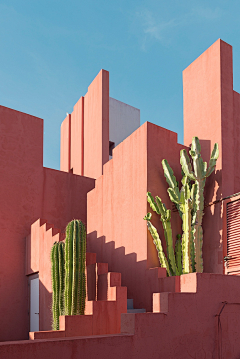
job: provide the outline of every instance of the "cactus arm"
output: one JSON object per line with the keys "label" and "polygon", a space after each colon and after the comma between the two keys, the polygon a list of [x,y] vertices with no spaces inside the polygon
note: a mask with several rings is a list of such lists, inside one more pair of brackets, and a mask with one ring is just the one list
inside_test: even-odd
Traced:
{"label": "cactus arm", "polygon": [[165,159],[163,159],[162,162],[162,166],[164,171],[164,175],[168,184],[169,184],[170,188],[178,188],[178,184],[177,183],[176,178],[172,169],[168,163],[169,162]]}
{"label": "cactus arm", "polygon": [[77,305],[78,295],[79,275],[79,264],[80,266],[79,259],[79,239],[78,241],[79,235],[79,224],[77,220],[73,220],[73,237],[72,241],[73,245],[73,254],[72,281],[72,298],[71,303],[72,301],[71,315],[76,315],[78,310]]}
{"label": "cactus arm", "polygon": [[150,192],[147,192],[147,199],[150,205],[150,206],[153,210],[154,211],[158,214],[160,214],[160,211],[157,204],[154,199]]}
{"label": "cactus arm", "polygon": [[194,136],[192,140],[191,151],[193,151],[197,154],[200,154],[201,152],[201,147],[198,137]]}
{"label": "cactus arm", "polygon": [[166,268],[166,269],[168,276],[172,276],[171,275],[168,262],[165,255],[163,250],[161,241],[159,237],[158,233],[156,229],[148,219],[147,222],[147,226],[150,233],[153,239],[153,241],[156,247],[158,254],[159,261],[161,265],[161,267]]}
{"label": "cactus arm", "polygon": [[51,250],[51,272],[52,290],[52,305],[51,309],[52,313],[52,330],[56,330],[57,325],[56,320],[56,289],[55,272],[56,268],[55,267],[54,254],[55,256],[55,246],[54,244]]}
{"label": "cactus arm", "polygon": [[178,206],[179,202],[180,195],[179,190],[177,194],[176,191],[172,188],[168,188],[167,192],[168,192],[170,200],[176,204],[177,204]]}
{"label": "cactus arm", "polygon": [[143,219],[149,221],[151,220],[152,215],[149,211],[147,214]]}
{"label": "cactus arm", "polygon": [[178,184],[174,175],[174,173],[172,169],[168,163],[166,159],[164,159],[163,161],[162,159],[162,164],[164,172],[164,175],[169,185],[168,192],[170,200],[175,204],[179,212],[180,217],[182,217],[182,213],[181,213],[179,204],[180,194],[178,186]]}
{"label": "cactus arm", "polygon": [[79,275],[78,296],[78,314],[83,315],[85,310],[86,289],[85,265],[86,257],[86,232],[84,224],[80,221],[78,221],[79,229]]}
{"label": "cactus arm", "polygon": [[72,311],[72,288],[73,256],[73,229],[74,225],[73,221],[67,225],[66,232],[65,254],[65,295],[64,293],[65,301],[65,314],[67,315],[71,315]]}
{"label": "cactus arm", "polygon": [[187,204],[185,203],[186,204],[182,205],[183,214],[182,219],[182,227],[183,231],[182,238],[182,259],[183,273],[189,273],[190,271],[189,251],[190,240],[189,235],[189,228],[190,216],[190,212]]}
{"label": "cactus arm", "polygon": [[59,265],[58,248],[57,243],[55,243],[51,251],[51,259],[52,267],[51,265],[52,275],[52,287],[53,291],[52,300],[52,318],[53,320],[52,325],[52,329],[55,330],[59,330],[59,314],[60,316],[59,307],[59,273],[58,268],[59,270]]}
{"label": "cactus arm", "polygon": [[[176,263],[178,270],[179,275],[183,274],[182,273],[182,247],[181,240],[179,237],[176,241],[175,246],[175,251]],[[180,236],[181,238],[181,235]]]}
{"label": "cactus arm", "polygon": [[166,209],[160,198],[157,195],[155,198],[161,215],[161,219],[164,231],[167,247],[167,251],[169,262],[170,270],[170,272],[171,270],[173,275],[178,275],[178,269],[177,269],[175,260],[172,235],[171,220],[171,211]]}
{"label": "cactus arm", "polygon": [[211,154],[211,157],[209,162],[209,166],[206,172],[206,177],[210,176],[211,173],[215,170],[216,162],[219,156],[219,150],[218,143],[215,143],[214,146],[213,150]]}
{"label": "cactus arm", "polygon": [[186,176],[191,180],[195,180],[195,176],[193,172],[189,157],[185,149],[184,149],[180,151],[180,161],[182,168],[183,171],[185,175]]}
{"label": "cactus arm", "polygon": [[65,268],[64,261],[64,242],[59,242],[58,246],[59,264],[59,311],[60,315],[64,315],[64,266]]}
{"label": "cactus arm", "polygon": [[202,223],[204,204],[204,198],[203,193],[206,179],[203,180],[198,182],[196,182],[196,187],[197,187],[195,200],[196,204],[196,208],[197,208],[195,216],[194,230],[195,238],[194,237],[195,247],[195,251],[196,271],[199,272],[203,272],[203,265],[202,252],[203,234],[202,227]]}
{"label": "cactus arm", "polygon": [[72,220],[68,225],[66,229],[65,259],[65,294],[64,292],[65,300],[65,314],[68,315],[84,314],[85,309],[86,289],[86,276],[85,272],[86,252],[86,232],[84,224],[79,220]]}
{"label": "cactus arm", "polygon": [[201,179],[205,177],[206,173],[206,166],[201,156],[201,146],[198,137],[193,137],[192,144],[190,152],[190,154],[193,160],[193,163],[194,171],[196,179]]}
{"label": "cactus arm", "polygon": [[197,137],[193,137],[192,144],[190,154],[193,160],[194,169],[196,178],[195,182],[197,189],[194,201],[195,201],[195,208],[193,211],[192,228],[192,232],[194,236],[195,253],[196,269],[197,272],[203,272],[202,246],[203,242],[203,237],[202,222],[204,207],[204,190],[206,179],[213,172],[215,168],[217,159],[219,155],[218,143],[215,143],[211,156],[208,169],[206,162],[203,162],[200,152],[201,148],[199,140]]}
{"label": "cactus arm", "polygon": [[187,273],[192,272],[192,266],[190,252],[191,254],[191,194],[188,183],[187,182],[187,178],[182,179],[183,185],[181,192],[181,209],[183,214],[182,219],[182,227],[183,231],[182,238],[182,261],[183,273]]}

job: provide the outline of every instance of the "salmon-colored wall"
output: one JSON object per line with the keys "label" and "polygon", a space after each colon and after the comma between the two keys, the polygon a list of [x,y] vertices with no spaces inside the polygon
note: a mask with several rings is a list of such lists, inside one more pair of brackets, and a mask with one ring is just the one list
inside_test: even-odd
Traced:
{"label": "salmon-colored wall", "polygon": [[181,276],[181,286],[184,292],[178,293],[158,293],[154,300],[159,299],[160,313],[122,314],[122,321],[121,334],[111,335],[86,336],[71,338],[28,340],[30,341],[0,343],[0,357],[6,359],[16,359],[69,358],[74,359],[81,358],[98,359],[112,358],[116,359],[129,358],[147,359],[145,358],[157,359],[161,358],[168,359],[176,358],[181,359],[239,358],[240,352],[240,343],[239,339],[240,323],[239,317],[240,313],[239,299],[240,295],[240,277],[226,276],[214,274],[199,274],[193,273]]}
{"label": "salmon-colored wall", "polygon": [[232,155],[234,159],[234,193],[236,193],[240,192],[240,169],[239,162],[240,146],[240,94],[234,91],[233,92],[233,102],[234,108],[233,106],[234,122],[234,148],[234,152]]}
{"label": "salmon-colored wall", "polygon": [[101,70],[89,87],[87,93],[84,98],[84,175],[88,177],[97,178],[101,176],[103,172],[103,166],[109,159],[109,71]]}
{"label": "salmon-colored wall", "polygon": [[87,93],[83,98],[82,96],[74,107],[74,111],[63,122],[61,126],[61,170],[68,172],[71,170],[74,174],[83,175],[87,177],[96,178],[100,177],[103,172],[103,166],[109,159],[109,71],[101,70],[90,85]]}
{"label": "salmon-colored wall", "polygon": [[1,180],[0,193],[1,202],[0,211],[1,245],[0,274],[0,316],[1,320],[0,331],[0,340],[14,340],[27,338],[29,329],[28,308],[28,285],[25,273],[26,239],[30,232],[31,224],[39,218],[46,218],[62,230],[71,219],[80,218],[86,223],[86,193],[94,187],[94,180],[54,170],[43,168],[43,120],[23,113],[0,106],[0,176]]}
{"label": "salmon-colored wall", "polygon": [[[239,114],[237,107],[239,108],[239,96],[233,92],[232,47],[226,43],[219,39],[186,69],[183,72],[184,119],[184,141],[185,145],[189,145],[193,136],[198,136],[201,143],[203,160],[209,161],[211,152],[216,141],[219,145],[219,149],[220,153],[216,168],[216,173],[211,175],[207,180],[205,192],[205,198],[206,204],[232,194],[240,187],[235,179],[235,175],[240,169],[235,170],[237,158],[234,154],[240,145],[240,138],[237,134],[238,125],[236,125]],[[204,271],[208,272],[223,273],[222,221],[222,210],[221,203],[205,208],[205,215],[203,221],[204,239],[203,243]]]}
{"label": "salmon-colored wall", "polygon": [[61,171],[69,172],[70,171],[71,153],[71,115],[67,115],[67,116],[61,125],[61,140],[60,159],[60,167]]}
{"label": "salmon-colored wall", "polygon": [[[150,209],[147,202],[146,191],[151,191],[154,196],[159,195],[163,200],[168,208],[173,208],[167,194],[167,184],[162,170],[161,160],[166,157],[173,168],[178,179],[181,174],[180,159],[180,149],[185,147],[177,144],[177,134],[147,122],[113,150],[113,158],[104,167],[103,176],[97,179],[95,189],[88,193],[87,223],[88,233],[87,250],[97,253],[97,261],[108,262],[110,271],[122,272],[122,284],[128,286],[128,298],[133,298],[135,307],[142,307],[151,310],[151,296],[145,295],[148,278],[145,272],[147,268],[159,266],[156,250],[151,237],[148,232],[146,224],[143,218]],[[175,239],[177,233],[181,233],[181,222],[178,213],[173,213],[173,234]],[[164,238],[159,216],[155,215],[152,223],[158,228],[161,238]]]}
{"label": "salmon-colored wall", "polygon": [[83,167],[83,162],[84,158],[83,149],[84,136],[83,132],[84,120],[84,97],[81,97],[78,101],[74,107],[74,109],[71,115],[71,163],[70,167],[73,171],[74,174],[83,175],[84,168]]}

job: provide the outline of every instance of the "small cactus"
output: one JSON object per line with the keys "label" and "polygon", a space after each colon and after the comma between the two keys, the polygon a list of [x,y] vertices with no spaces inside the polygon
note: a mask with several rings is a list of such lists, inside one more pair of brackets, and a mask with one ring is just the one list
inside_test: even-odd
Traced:
{"label": "small cactus", "polygon": [[83,315],[85,310],[86,288],[86,277],[85,272],[86,264],[86,232],[84,224],[79,220],[73,220],[67,225],[66,232],[66,239],[65,244],[62,242],[55,242],[51,250],[51,262],[52,284],[52,330],[59,330],[59,315],[74,315],[79,314]]}
{"label": "small cactus", "polygon": [[59,330],[59,316],[64,314],[64,242],[55,242],[51,250],[51,269],[52,289],[53,293],[52,294],[52,330]]}

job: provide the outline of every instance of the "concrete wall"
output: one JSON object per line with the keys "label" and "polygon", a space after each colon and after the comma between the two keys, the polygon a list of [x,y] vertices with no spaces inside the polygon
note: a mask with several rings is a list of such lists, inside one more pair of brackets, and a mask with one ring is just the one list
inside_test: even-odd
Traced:
{"label": "concrete wall", "polygon": [[160,311],[156,313],[122,314],[122,324],[121,333],[113,335],[88,336],[30,341],[0,343],[0,357],[6,359],[17,359],[68,358],[75,359],[79,358],[100,359],[108,358],[125,359],[157,359],[161,358],[168,359],[176,358],[185,359],[240,358],[240,343],[239,339],[240,323],[239,317],[240,313],[239,299],[240,295],[240,278],[213,274],[198,274],[194,273],[181,276],[181,293],[157,293],[153,300]]}
{"label": "concrete wall", "polygon": [[[219,149],[220,153],[216,168],[216,173],[211,175],[207,182],[205,193],[206,204],[240,191],[240,182],[239,157],[235,154],[239,153],[240,147],[240,127],[239,123],[240,109],[240,95],[233,90],[232,46],[219,39],[187,68],[183,73],[184,118],[184,142],[187,146],[191,143],[192,137],[197,135],[200,139],[204,161],[209,161],[211,152],[216,141],[219,145]],[[222,217],[222,210],[221,201],[219,203],[210,207],[206,208],[204,219],[204,234],[203,251],[205,260],[204,265],[204,271],[218,273],[223,273]]]}
{"label": "concrete wall", "polygon": [[135,131],[140,125],[140,110],[110,97],[109,100],[109,140],[115,143],[115,147]]}
{"label": "concrete wall", "polygon": [[[97,253],[97,261],[108,262],[110,271],[122,272],[122,284],[128,287],[128,298],[133,298],[136,308],[145,308],[151,311],[151,296],[145,296],[148,278],[145,271],[149,268],[159,266],[156,250],[152,238],[147,229],[146,222],[142,219],[150,210],[146,194],[149,190],[153,196],[159,195],[168,208],[173,208],[167,193],[168,186],[165,179],[161,163],[162,159],[167,158],[178,180],[181,180],[180,151],[184,146],[177,144],[177,134],[155,125],[146,122],[113,150],[113,158],[104,167],[103,176],[97,179],[95,189],[88,193],[87,222],[88,236],[87,247],[88,251]],[[172,212],[173,238],[175,239],[177,234],[181,232],[181,221],[178,213]],[[158,216],[153,214],[153,223],[160,233],[160,237],[165,238]]]}
{"label": "concrete wall", "polygon": [[89,90],[84,97],[81,97],[74,107],[72,114],[67,116],[61,126],[61,159],[60,167],[62,171],[71,172],[75,174],[93,178],[97,178],[103,174],[103,166],[109,159],[109,72],[102,69],[87,89]]}
{"label": "concrete wall", "polygon": [[94,187],[94,179],[86,178],[67,173],[49,169],[43,167],[43,120],[23,113],[0,106],[0,176],[1,180],[0,191],[1,204],[0,209],[1,246],[0,263],[0,316],[1,320],[0,331],[0,340],[12,340],[27,339],[29,328],[28,305],[28,283],[25,271],[26,247],[26,237],[30,232],[31,224],[39,218],[46,218],[63,232],[67,223],[74,218],[80,218],[86,223],[86,193]]}

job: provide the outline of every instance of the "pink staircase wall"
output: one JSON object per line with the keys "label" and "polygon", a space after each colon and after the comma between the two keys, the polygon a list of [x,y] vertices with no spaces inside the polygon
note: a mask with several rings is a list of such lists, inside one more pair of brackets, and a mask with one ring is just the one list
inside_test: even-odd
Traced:
{"label": "pink staircase wall", "polygon": [[[181,168],[179,160],[180,149],[185,147],[177,143],[177,134],[150,123],[145,123],[130,136],[116,147],[113,152],[113,158],[104,167],[103,176],[97,179],[95,189],[88,193],[87,222],[88,235],[87,250],[97,253],[97,261],[108,262],[110,271],[122,272],[122,284],[128,287],[128,297],[133,298],[135,307],[144,308],[151,311],[151,291],[147,292],[149,278],[146,269],[160,265],[152,238],[148,232],[146,222],[142,219],[150,209],[146,194],[149,190],[153,196],[159,195],[168,208],[173,208],[167,193],[168,186],[165,179],[161,163],[162,159],[167,158],[179,181],[181,177]],[[181,223],[178,213],[172,212],[173,238],[175,239],[177,234],[181,232]],[[153,218],[154,225],[158,228],[161,238],[164,238],[163,230],[159,218],[156,214]]]}
{"label": "pink staircase wall", "polygon": [[[41,359],[45,357],[58,358],[86,358],[93,359],[114,358],[118,359],[122,358],[155,359],[163,358],[168,359],[176,358],[181,359],[187,359],[196,358],[200,359],[213,358],[239,358],[240,350],[239,332],[240,328],[240,277],[215,274],[199,274],[194,273],[181,276],[180,281],[180,293],[162,293],[155,295],[153,299],[156,313],[122,314],[121,333],[113,335],[81,336],[81,326],[78,326],[79,334],[78,338],[41,339],[29,341],[0,343],[0,357],[7,359]],[[60,331],[58,335],[64,338],[64,332]],[[87,322],[81,318],[76,318],[81,322]],[[86,323],[86,331],[90,325]]]}
{"label": "pink staircase wall", "polygon": [[72,218],[80,218],[86,223],[86,195],[88,191],[94,188],[94,179],[79,176],[49,169],[43,167],[43,120],[23,113],[0,106],[0,175],[1,179],[0,194],[1,201],[0,212],[1,244],[0,271],[1,275],[0,296],[1,300],[0,311],[1,324],[0,329],[0,341],[6,340],[27,339],[29,328],[28,305],[28,293],[27,278],[25,272],[26,248],[26,237],[30,231],[31,224],[39,218],[48,218],[50,222],[55,224],[60,230],[64,231],[66,225]]}

